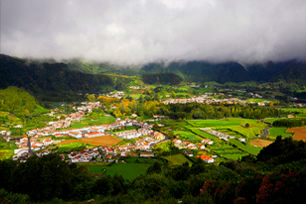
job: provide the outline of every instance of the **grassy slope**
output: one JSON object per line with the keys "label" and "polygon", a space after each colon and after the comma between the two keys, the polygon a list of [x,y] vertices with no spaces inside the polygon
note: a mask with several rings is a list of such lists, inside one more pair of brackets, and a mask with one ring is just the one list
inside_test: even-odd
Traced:
{"label": "grassy slope", "polygon": [[283,137],[292,137],[293,134],[289,133],[286,133],[287,128],[278,127],[274,127],[268,130],[269,134],[269,136],[274,137],[276,137],[280,135]]}
{"label": "grassy slope", "polygon": [[256,147],[246,144],[244,144],[239,141],[234,139],[230,139],[229,142],[230,143],[236,146],[238,146],[236,147],[246,152],[256,156],[260,151],[263,148],[257,147]]}
{"label": "grassy slope", "polygon": [[180,165],[186,162],[188,162],[191,167],[192,163],[192,162],[185,157],[184,155],[180,154],[174,154],[176,155],[171,155],[163,157],[164,158],[171,162],[171,164],[176,165]]}

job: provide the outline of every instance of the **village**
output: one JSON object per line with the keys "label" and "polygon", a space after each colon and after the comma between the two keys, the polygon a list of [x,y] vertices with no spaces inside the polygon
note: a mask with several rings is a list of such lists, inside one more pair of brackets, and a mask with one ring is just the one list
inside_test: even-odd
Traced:
{"label": "village", "polygon": [[[58,153],[58,149],[48,149],[49,146],[59,145],[66,137],[78,139],[91,138],[112,137],[124,140],[134,140],[135,142],[121,145],[103,146],[90,147],[79,151],[73,151],[60,154],[61,159],[72,163],[79,162],[88,162],[93,160],[97,161],[112,162],[118,162],[121,157],[125,157],[130,155],[150,158],[155,156],[153,148],[155,144],[169,140],[167,136],[157,131],[152,130],[154,124],[147,123],[157,121],[164,119],[163,115],[153,115],[153,120],[142,121],[136,120],[137,115],[133,114],[131,118],[119,119],[118,117],[114,123],[78,128],[70,128],[73,121],[81,121],[86,112],[90,113],[94,109],[104,107],[100,102],[82,102],[80,107],[72,107],[77,111],[68,115],[56,115],[56,110],[52,111],[48,115],[57,117],[58,121],[50,121],[46,127],[29,131],[15,143],[18,148],[14,150],[13,160],[18,160],[24,162],[34,154],[39,157],[54,153]],[[186,156],[191,157],[195,155],[189,150],[205,150],[205,145],[213,145],[212,141],[207,139],[203,139],[200,144],[195,144],[180,139],[176,139],[172,141],[178,149],[183,149]],[[201,156],[202,160],[208,163],[214,162],[214,158],[205,155]],[[4,137],[9,143],[10,139],[9,133]],[[161,123],[157,126],[163,126]]]}
{"label": "village", "polygon": [[[148,154],[144,157],[152,157],[155,155],[151,148],[158,143],[167,140],[166,136],[159,132],[151,130],[155,124],[150,124],[146,123],[163,120],[165,116],[161,115],[153,115],[153,119],[150,119],[145,122],[136,119],[137,115],[133,114],[128,118],[123,119],[117,118],[114,123],[76,128],[71,128],[72,122],[80,122],[86,114],[90,113],[95,109],[103,108],[104,104],[97,102],[81,102],[81,106],[72,106],[74,112],[67,115],[61,114],[57,115],[57,108],[46,115],[56,117],[57,121],[49,121],[48,126],[38,129],[34,129],[27,132],[25,136],[16,141],[17,149],[15,149],[13,159],[16,160],[25,161],[34,151],[37,156],[45,155],[57,152],[53,150],[48,150],[48,146],[58,144],[63,141],[68,137],[77,139],[94,138],[109,136],[125,140],[138,139],[132,144],[108,147],[104,146],[97,147],[100,151],[95,148],[91,148],[77,152],[72,152],[65,157],[61,156],[65,160],[71,162],[86,162],[90,161],[94,158],[103,159],[111,161],[119,156],[126,156],[135,151],[143,151],[138,155]],[[160,101],[165,104],[182,104],[189,103],[210,104],[214,103],[233,104],[252,104],[256,103],[260,106],[268,105],[269,101],[257,102],[250,102],[236,98],[231,98],[227,97],[222,99],[214,98],[215,93],[208,92],[200,96],[194,96],[190,98],[170,98],[167,94],[167,98]],[[186,149],[185,155],[193,158],[193,154],[188,150],[204,150],[206,145],[210,144],[213,141],[196,144],[177,139],[173,141],[175,146],[180,149]],[[206,130],[202,129],[206,132],[226,141],[230,138],[234,137],[215,130]],[[105,95],[112,98],[122,99],[126,94],[121,90],[116,92],[111,92]],[[9,143],[11,133],[10,131],[2,131],[3,138]],[[206,155],[201,159],[210,163],[214,161],[212,157]],[[141,89],[140,87],[132,86],[129,88],[137,90]],[[260,95],[250,93],[255,97],[261,98]],[[111,109],[117,108],[114,104],[110,104]],[[245,138],[239,138],[240,142],[245,142]],[[165,126],[159,122],[158,127]],[[22,128],[21,124],[16,128]],[[56,138],[52,141],[51,136]],[[225,95],[220,92],[219,95]],[[135,128],[130,129],[131,126]]]}

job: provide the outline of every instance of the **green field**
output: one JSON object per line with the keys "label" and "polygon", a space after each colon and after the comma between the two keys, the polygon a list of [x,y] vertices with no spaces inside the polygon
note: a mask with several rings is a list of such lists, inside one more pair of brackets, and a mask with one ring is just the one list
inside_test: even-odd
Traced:
{"label": "green field", "polygon": [[232,136],[235,136],[237,138],[243,137],[242,138],[246,136],[238,132],[228,128],[219,128],[217,129],[216,130]]}
{"label": "green field", "polygon": [[214,136],[203,131],[199,130],[199,128],[189,128],[192,132],[202,137],[203,138],[205,138],[213,140],[219,140],[218,138]]}
{"label": "green field", "polygon": [[[105,174],[113,176],[116,174],[123,176],[124,179],[128,179],[131,181],[138,177],[139,176],[146,173],[147,169],[154,163],[154,159],[140,158],[131,159],[128,159],[126,163],[115,163],[112,165],[104,166],[106,165],[85,165],[89,170],[92,174]],[[140,161],[139,162],[138,164],[136,160]]]}
{"label": "green field", "polygon": [[14,150],[6,150],[0,149],[0,160],[4,159],[8,159],[12,158],[12,157],[14,154]]}
{"label": "green field", "polygon": [[[210,127],[220,129],[225,129],[225,128],[233,130],[232,134],[230,135],[234,134],[233,136],[237,135],[244,136],[250,138],[256,137],[257,136],[261,134],[261,130],[269,126],[257,120],[248,119],[234,118],[228,118],[230,119],[218,120],[189,120],[188,123],[194,127],[197,127],[201,128]],[[247,128],[244,127],[247,122],[250,126],[251,127]],[[192,131],[195,132],[195,131],[192,127]],[[198,134],[198,131],[195,133]]]}
{"label": "green field", "polygon": [[[129,94],[130,97],[134,98],[138,98],[137,99],[143,94]],[[124,96],[127,97],[128,95]]]}
{"label": "green field", "polygon": [[264,119],[264,122],[270,123],[271,124],[275,121],[281,119],[279,118],[267,118],[269,119]]}
{"label": "green field", "polygon": [[231,128],[232,130],[237,132],[249,138],[253,138],[258,136],[262,134],[261,131],[262,130],[266,128],[268,126],[263,123],[264,125],[262,126],[246,128],[240,127],[233,127]]}
{"label": "green field", "polygon": [[234,126],[238,126],[240,125],[240,121],[238,120],[226,119],[224,120],[189,120],[188,123],[194,127],[199,127],[203,128],[208,127],[223,127]]}
{"label": "green field", "polygon": [[166,159],[174,165],[180,165],[186,162],[188,162],[191,167],[192,163],[192,162],[183,155],[181,154],[174,154],[176,155],[171,155],[163,157],[164,158]]}
{"label": "green field", "polygon": [[256,156],[261,150],[263,148],[253,146],[246,144],[244,144],[239,141],[235,139],[229,139],[229,143],[231,143],[233,145],[237,146],[238,149],[239,147],[239,149],[244,151],[248,153]]}
{"label": "green field", "polygon": [[8,159],[12,158],[12,157],[14,153],[14,149],[17,149],[17,147],[14,142],[0,142],[0,160],[4,159]]}
{"label": "green field", "polygon": [[306,108],[284,108],[279,110],[281,110],[281,111],[289,113],[306,113]]}
{"label": "green field", "polygon": [[77,142],[73,142],[71,143],[70,143],[59,145],[58,150],[59,153],[61,153],[74,149],[74,148],[83,147],[85,148],[86,145],[83,143]]}
{"label": "green field", "polygon": [[105,124],[111,123],[115,122],[115,118],[111,116],[102,116],[102,117],[96,120],[93,120],[89,119],[83,120],[80,122],[73,123],[71,126],[71,128],[80,128],[90,126]]}
{"label": "green field", "polygon": [[306,92],[306,89],[302,89],[300,90],[296,91],[299,93],[301,93]]}
{"label": "green field", "polygon": [[218,155],[224,158],[228,159],[232,159],[237,160],[244,156],[248,155],[248,154],[244,152],[239,149],[232,147],[234,146],[228,145],[223,145],[218,147],[216,146],[211,146],[212,151]]}
{"label": "green field", "polygon": [[201,140],[201,137],[200,137],[193,133],[189,131],[173,131],[173,132],[175,135],[179,135],[181,139],[186,140]]}
{"label": "green field", "polygon": [[289,133],[286,133],[287,128],[279,127],[274,127],[268,130],[269,134],[269,136],[274,137],[276,137],[280,135],[283,137],[292,137],[293,134]]}

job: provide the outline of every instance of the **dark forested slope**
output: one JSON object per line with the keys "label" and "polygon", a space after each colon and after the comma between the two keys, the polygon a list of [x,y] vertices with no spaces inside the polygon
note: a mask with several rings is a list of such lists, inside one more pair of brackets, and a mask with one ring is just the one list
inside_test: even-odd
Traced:
{"label": "dark forested slope", "polygon": [[66,64],[62,63],[56,63],[52,64],[44,63],[38,64],[23,60],[17,59],[4,55],[0,55],[0,88],[2,89],[11,86],[21,87],[33,93],[38,98],[42,100],[55,100],[60,98],[63,100],[71,98],[72,96],[76,96],[78,92],[85,93],[89,92],[92,93],[102,91],[112,90],[114,86],[113,80],[109,76],[88,74],[69,70]]}
{"label": "dark forested slope", "polygon": [[262,64],[255,64],[244,67],[241,64],[233,62],[223,63],[211,63],[199,61],[181,62],[174,62],[167,65],[167,66],[161,63],[153,63],[146,65],[142,68],[143,71],[148,73],[171,72],[175,73],[182,77],[187,81],[191,82],[192,81],[196,82],[215,81],[220,83],[231,82],[254,81],[268,82],[269,81],[276,81],[284,79],[288,82],[297,81],[301,81],[305,83],[306,67],[306,63],[293,60],[291,61],[275,63],[271,62]]}

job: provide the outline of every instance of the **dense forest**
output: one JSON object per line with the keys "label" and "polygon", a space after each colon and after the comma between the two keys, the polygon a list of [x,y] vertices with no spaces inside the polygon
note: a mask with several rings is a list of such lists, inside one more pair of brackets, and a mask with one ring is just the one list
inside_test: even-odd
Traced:
{"label": "dense forest", "polygon": [[215,81],[219,83],[232,82],[252,81],[267,82],[275,82],[279,80],[284,80],[288,83],[293,82],[303,82],[305,85],[306,73],[306,67],[305,63],[293,60],[291,61],[276,63],[271,62],[264,64],[256,64],[245,66],[235,62],[221,63],[210,63],[201,61],[179,62],[173,62],[169,64],[165,65],[161,63],[153,63],[145,65],[142,70],[148,73],[168,72],[172,72],[177,74],[182,77],[187,81],[200,82],[211,81]]}
{"label": "dense forest", "polygon": [[257,104],[251,105],[229,104],[231,105],[215,103],[217,104],[200,104],[196,103],[178,104],[170,104],[166,105],[155,100],[155,101],[145,100],[150,98],[143,97],[141,96],[138,101],[133,100],[129,101],[126,99],[122,102],[118,110],[114,110],[114,114],[120,117],[116,114],[128,114],[135,113],[138,115],[142,115],[150,117],[157,114],[160,115],[164,115],[176,120],[181,119],[216,119],[230,117],[238,117],[254,119],[261,119],[267,117],[279,117],[281,114],[280,110],[273,107],[267,106],[258,106]]}
{"label": "dense forest", "polygon": [[146,73],[142,75],[142,79],[144,83],[151,84],[152,84],[175,85],[180,84],[178,83],[182,82],[182,78],[174,73]]}
{"label": "dense forest", "polygon": [[48,201],[53,203],[63,201],[79,201],[93,199],[100,203],[176,203],[180,201],[185,203],[301,203],[306,197],[304,191],[306,187],[305,162],[306,154],[305,143],[301,141],[294,141],[290,138],[283,139],[279,136],[274,143],[263,149],[256,158],[250,156],[244,157],[239,161],[230,160],[219,164],[207,164],[200,160],[196,160],[194,164],[190,167],[187,162],[182,165],[171,166],[161,158],[157,158],[154,164],[148,169],[146,174],[139,177],[132,181],[123,179],[120,175],[109,176],[103,175],[97,179],[93,178],[86,167],[63,162],[57,154],[48,155],[40,158],[32,157],[25,163],[9,160],[0,161],[0,202],[5,203],[26,203]]}
{"label": "dense forest", "polygon": [[9,86],[21,87],[35,95],[38,99],[42,100],[55,101],[65,100],[74,101],[79,95],[76,93],[83,93],[81,94],[90,93],[103,92],[113,90],[115,85],[111,77],[104,75],[99,75],[87,74],[75,71],[72,71],[68,69],[66,64],[62,63],[52,63],[54,64],[43,63],[39,64],[24,60],[17,59],[4,55],[0,55],[0,88],[6,88]]}
{"label": "dense forest", "polygon": [[273,124],[274,127],[300,127],[305,125],[306,123],[306,119],[300,118],[302,119],[283,119],[274,121]]}

